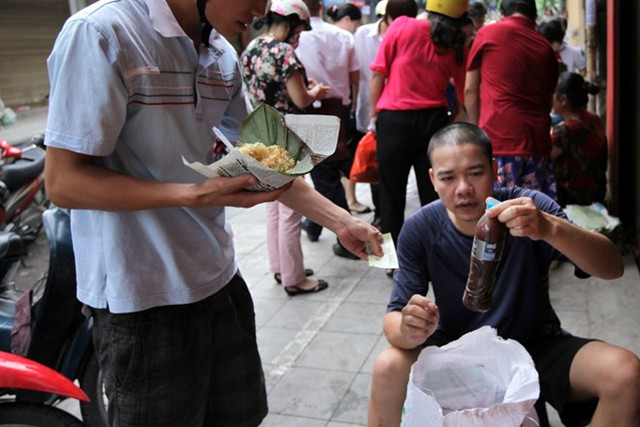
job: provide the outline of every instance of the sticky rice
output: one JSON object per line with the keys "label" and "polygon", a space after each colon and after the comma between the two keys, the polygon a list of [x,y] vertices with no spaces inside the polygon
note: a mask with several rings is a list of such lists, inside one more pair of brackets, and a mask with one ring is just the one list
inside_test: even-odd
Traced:
{"label": "sticky rice", "polygon": [[261,142],[257,142],[252,144],[245,143],[237,148],[242,154],[249,155],[265,166],[278,171],[278,172],[285,173],[295,166],[296,162],[282,146],[274,145],[266,146]]}

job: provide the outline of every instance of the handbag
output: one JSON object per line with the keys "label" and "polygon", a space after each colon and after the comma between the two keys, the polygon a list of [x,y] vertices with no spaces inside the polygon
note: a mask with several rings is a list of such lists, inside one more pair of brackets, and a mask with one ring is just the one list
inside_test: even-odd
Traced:
{"label": "handbag", "polygon": [[378,166],[376,155],[376,145],[375,132],[369,130],[359,142],[354,155],[354,158],[350,172],[349,178],[352,182],[361,183],[377,183],[379,179]]}

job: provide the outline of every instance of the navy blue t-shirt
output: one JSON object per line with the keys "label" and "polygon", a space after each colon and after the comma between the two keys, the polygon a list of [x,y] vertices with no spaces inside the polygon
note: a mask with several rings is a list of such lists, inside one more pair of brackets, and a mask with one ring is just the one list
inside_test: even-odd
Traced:
{"label": "navy blue t-shirt", "polygon": [[[414,294],[426,295],[430,281],[433,287],[436,302],[440,311],[439,333],[453,340],[466,333],[486,325],[496,328],[501,337],[515,339],[524,344],[539,334],[560,329],[560,322],[550,303],[548,270],[552,259],[567,260],[563,255],[546,242],[507,235],[494,289],[492,309],[484,313],[477,313],[466,308],[461,302],[468,275],[473,237],[464,235],[457,230],[449,218],[442,202],[438,200],[423,207],[406,221],[399,236],[397,249],[399,264],[387,311],[400,311]],[[496,190],[494,197],[501,201],[522,197],[530,197],[540,210],[568,220],[565,213],[555,201],[540,192],[515,187]],[[582,276],[576,268],[576,275]]]}

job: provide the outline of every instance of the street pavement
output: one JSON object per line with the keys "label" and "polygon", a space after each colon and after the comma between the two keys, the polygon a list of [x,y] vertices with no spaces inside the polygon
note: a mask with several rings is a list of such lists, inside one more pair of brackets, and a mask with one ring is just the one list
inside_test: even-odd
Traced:
{"label": "street pavement", "polygon": [[[267,384],[270,412],[262,425],[271,427],[304,426],[348,427],[365,425],[372,368],[375,357],[387,344],[381,330],[382,320],[392,284],[382,270],[369,267],[366,262],[343,259],[335,256],[331,249],[336,237],[325,229],[318,242],[310,242],[303,233],[302,243],[306,267],[315,270],[315,276],[329,281],[329,289],[319,293],[289,297],[275,281],[268,267],[264,205],[248,209],[228,208],[228,218],[235,236],[238,265],[250,288],[255,304],[257,333]],[[611,343],[627,347],[640,355],[640,311],[636,308],[640,300],[639,273],[634,258],[625,253],[625,274],[617,280],[577,279],[568,265],[561,265],[550,273],[550,288],[551,300],[565,328],[574,334],[599,338]],[[11,127],[0,131],[0,137],[13,142],[23,140],[35,133],[44,131],[45,112],[20,119]],[[357,194],[361,202],[370,204],[369,186],[357,184]],[[62,407],[79,416],[75,401],[66,401]],[[549,408],[549,415],[552,425],[561,426],[554,409]],[[418,207],[414,197],[410,197],[407,214]],[[360,215],[364,221],[370,221],[372,214]]]}

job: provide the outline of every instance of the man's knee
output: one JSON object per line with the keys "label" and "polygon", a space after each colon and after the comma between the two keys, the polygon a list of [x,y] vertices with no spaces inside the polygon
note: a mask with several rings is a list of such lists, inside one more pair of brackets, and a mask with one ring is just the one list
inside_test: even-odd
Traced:
{"label": "man's knee", "polygon": [[609,393],[616,395],[635,394],[636,398],[640,397],[640,359],[630,351],[622,349],[614,352],[610,355],[609,366],[611,367],[609,375],[610,375],[607,388]]}
{"label": "man's knee", "polygon": [[408,380],[411,367],[419,355],[420,349],[406,350],[390,347],[381,352],[375,360],[373,374],[375,379],[386,383],[391,382],[403,381],[405,386]]}

